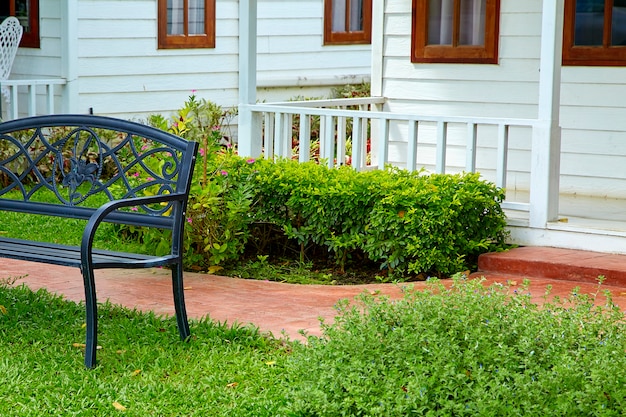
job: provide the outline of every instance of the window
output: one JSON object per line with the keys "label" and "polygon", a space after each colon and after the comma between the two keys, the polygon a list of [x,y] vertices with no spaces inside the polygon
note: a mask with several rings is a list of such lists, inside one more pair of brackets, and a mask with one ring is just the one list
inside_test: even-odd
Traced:
{"label": "window", "polygon": [[215,48],[215,0],[158,0],[158,48]]}
{"label": "window", "polygon": [[324,44],[367,44],[371,43],[371,26],[372,0],[324,0]]}
{"label": "window", "polygon": [[563,56],[563,65],[584,65],[597,66],[626,65],[626,0],[566,0],[564,11]]}
{"label": "window", "polygon": [[412,35],[412,46],[411,61],[418,63],[489,63],[494,64],[498,62],[499,14],[500,0],[413,0]]}
{"label": "window", "polygon": [[28,47],[39,48],[40,44],[39,31],[39,0],[11,0],[7,2],[2,0],[2,5],[0,5],[0,18],[2,20],[8,16],[16,16],[20,22],[24,29],[23,35],[20,43],[20,47]]}

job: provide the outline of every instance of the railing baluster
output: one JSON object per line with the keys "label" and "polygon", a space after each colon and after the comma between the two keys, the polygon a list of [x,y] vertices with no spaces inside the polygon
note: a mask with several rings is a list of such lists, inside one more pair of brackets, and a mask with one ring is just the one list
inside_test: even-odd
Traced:
{"label": "railing baluster", "polygon": [[418,130],[418,120],[408,120],[408,133],[407,156],[407,169],[410,171],[415,171],[417,166],[417,152]]}
{"label": "railing baluster", "polygon": [[49,114],[53,114],[55,113],[54,108],[54,88],[53,84],[48,83],[44,86],[46,87],[47,105],[47,113]]}
{"label": "railing baluster", "polygon": [[437,132],[436,155],[436,165],[435,169],[436,173],[445,173],[446,159],[447,137],[447,122],[441,120],[437,122]]}
{"label": "railing baluster", "polygon": [[362,126],[361,129],[361,135],[360,133],[361,138],[360,140],[362,144],[361,160],[360,162],[362,167],[367,167],[367,151],[368,131],[368,126],[371,119],[367,118],[362,118],[361,121]]}
{"label": "railing baluster", "polygon": [[30,116],[34,116],[37,114],[36,109],[36,85],[29,85],[28,88],[28,94],[29,92],[28,101],[28,115]]}
{"label": "railing baluster", "polygon": [[283,131],[283,146],[281,152],[282,157],[290,159],[293,155],[293,127],[293,113],[289,113],[284,116]]}
{"label": "railing baluster", "polygon": [[352,166],[358,171],[362,170],[363,165],[362,163],[363,155],[362,126],[362,119],[359,117],[354,117],[353,120],[352,145]]}
{"label": "railing baluster", "polygon": [[311,138],[311,120],[309,115],[305,113],[300,113],[299,143],[299,162],[306,162],[310,160]]}
{"label": "railing baluster", "polygon": [[478,125],[475,123],[467,123],[467,133],[466,156],[466,166],[465,168],[467,172],[476,172],[476,158],[477,148],[476,150],[477,142],[477,131]]}
{"label": "railing baluster", "polygon": [[275,121],[275,117],[276,113],[266,112],[264,116],[264,123],[265,127],[264,132],[264,151],[266,159],[273,159],[275,155],[274,154],[274,141]]}
{"label": "railing baluster", "polygon": [[378,169],[384,169],[385,164],[388,162],[388,158],[389,150],[388,152],[389,138],[389,125],[390,121],[386,118],[381,118],[383,119],[379,119],[379,134],[377,139],[378,141],[378,153],[377,158]]}
{"label": "railing baluster", "polygon": [[337,119],[337,165],[342,165],[346,163],[346,152],[347,130],[347,121],[346,117],[340,116]]}
{"label": "railing baluster", "polygon": [[284,113],[279,112],[275,114],[274,133],[274,150],[275,158],[279,158],[283,156],[282,155],[284,136],[283,121]]}
{"label": "railing baluster", "polygon": [[508,148],[508,141],[509,127],[504,124],[499,124],[498,127],[497,158],[496,177],[496,186],[502,188],[506,187],[507,166]]}
{"label": "railing baluster", "polygon": [[320,154],[322,159],[326,159],[329,167],[334,167],[334,143],[335,145],[334,136],[335,132],[334,125],[334,116],[324,116],[323,124],[324,126],[324,130],[323,135],[320,142]]}
{"label": "railing baluster", "polygon": [[16,85],[11,85],[10,87],[11,101],[10,106],[11,110],[10,117],[11,119],[15,119],[18,118],[18,86]]}

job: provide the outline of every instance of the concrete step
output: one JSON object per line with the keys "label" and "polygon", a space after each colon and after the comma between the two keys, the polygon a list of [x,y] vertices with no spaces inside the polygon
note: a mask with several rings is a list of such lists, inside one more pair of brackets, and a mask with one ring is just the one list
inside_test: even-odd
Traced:
{"label": "concrete step", "polygon": [[482,254],[478,259],[478,274],[495,275],[509,275],[528,278],[545,278],[590,283],[596,283],[598,276],[604,276],[606,285],[626,287],[626,255],[545,247],[520,247],[503,252]]}

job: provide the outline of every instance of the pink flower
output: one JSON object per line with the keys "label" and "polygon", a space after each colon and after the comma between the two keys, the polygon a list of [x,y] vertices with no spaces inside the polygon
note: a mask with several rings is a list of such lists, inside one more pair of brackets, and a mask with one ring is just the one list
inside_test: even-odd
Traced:
{"label": "pink flower", "polygon": [[130,210],[132,211],[136,211],[134,212],[138,211],[138,208],[136,207],[131,207]]}
{"label": "pink flower", "polygon": [[255,161],[255,159],[254,158],[250,158],[245,161],[249,164],[253,164]]}
{"label": "pink flower", "polygon": [[223,170],[220,172],[222,176],[228,176],[228,172],[224,170]]}
{"label": "pink flower", "polygon": [[132,175],[137,178],[138,177],[140,176],[139,172],[137,172]]}
{"label": "pink flower", "polygon": [[144,144],[141,148],[142,151],[144,151],[148,149],[149,148],[147,144]]}
{"label": "pink flower", "polygon": [[203,148],[199,148],[198,152],[201,156],[205,156],[205,150]]}
{"label": "pink flower", "polygon": [[190,216],[188,219],[187,217],[187,221],[190,225],[192,223],[192,219]]}
{"label": "pink flower", "polygon": [[193,89],[191,91],[192,95],[196,95],[195,94],[197,90]]}
{"label": "pink flower", "polygon": [[149,178],[148,176],[147,181],[154,181],[154,178],[150,177]]}

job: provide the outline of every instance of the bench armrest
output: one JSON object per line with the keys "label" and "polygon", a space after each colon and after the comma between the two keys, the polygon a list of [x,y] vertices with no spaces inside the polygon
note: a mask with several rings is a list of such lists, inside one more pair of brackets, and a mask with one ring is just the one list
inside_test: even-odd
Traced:
{"label": "bench armrest", "polygon": [[[109,214],[121,208],[153,204],[172,202],[177,202],[185,203],[189,195],[179,193],[166,194],[153,196],[137,197],[120,200],[109,201],[97,209],[89,219],[83,233],[81,244],[81,256],[84,262],[92,262],[92,251],[94,236],[99,226],[106,218]],[[185,213],[178,213],[177,216],[183,217]]]}

